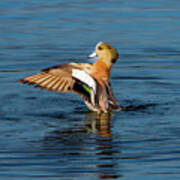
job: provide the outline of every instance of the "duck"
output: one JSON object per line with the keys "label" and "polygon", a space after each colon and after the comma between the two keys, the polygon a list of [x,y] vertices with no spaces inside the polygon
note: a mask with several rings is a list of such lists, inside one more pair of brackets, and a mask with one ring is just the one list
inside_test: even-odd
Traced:
{"label": "duck", "polygon": [[74,62],[66,64],[62,64],[46,68],[41,70],[41,72],[33,75],[31,75],[19,80],[19,82],[31,85],[34,85],[39,88],[62,93],[67,92],[73,92],[84,100],[84,102],[90,111],[94,111],[98,113],[107,113],[117,109],[121,110],[122,108],[118,103],[114,95],[110,81],[110,73],[111,69],[114,64],[118,59],[119,55],[115,47],[107,43],[100,41],[96,46],[94,52],[87,58],[92,59],[98,59],[93,63],[74,63]]}

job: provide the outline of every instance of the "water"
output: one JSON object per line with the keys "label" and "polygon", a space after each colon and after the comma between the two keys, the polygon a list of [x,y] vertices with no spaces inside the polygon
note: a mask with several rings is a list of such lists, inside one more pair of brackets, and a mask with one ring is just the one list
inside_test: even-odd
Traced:
{"label": "water", "polygon": [[[146,0],[140,1],[123,0],[119,1],[109,0],[101,2],[84,0],[74,1],[42,0],[20,1],[1,0],[0,5],[0,97],[0,179],[12,179],[16,180],[33,179],[53,180],[60,179],[81,179],[85,180],[96,179],[120,179],[124,180],[154,179],[158,180],[179,179],[180,158],[180,83],[179,79],[180,75],[180,47],[180,14],[179,10],[180,2],[176,0],[170,1],[166,0],[150,1]],[[26,76],[39,72],[42,68],[63,63],[76,62],[87,62],[87,56],[93,51],[95,44],[100,41],[109,42],[117,48],[120,54],[120,59],[113,67],[111,79],[115,95],[122,106],[130,107],[131,111],[120,111],[98,117],[93,113],[88,112],[81,99],[72,94],[61,94],[45,91],[18,83],[17,80]]]}

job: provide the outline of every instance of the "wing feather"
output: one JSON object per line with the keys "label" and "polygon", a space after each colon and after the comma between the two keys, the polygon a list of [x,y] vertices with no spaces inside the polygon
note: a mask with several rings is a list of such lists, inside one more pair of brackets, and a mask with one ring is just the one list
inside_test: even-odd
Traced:
{"label": "wing feather", "polygon": [[50,90],[52,89],[50,88],[54,85],[58,78],[57,77],[53,77],[50,82],[46,84],[47,89]]}
{"label": "wing feather", "polygon": [[50,78],[51,80],[51,76],[49,75],[42,77],[38,79],[32,81],[32,82],[41,86],[43,86],[44,83],[45,85]]}
{"label": "wing feather", "polygon": [[37,80],[42,78],[43,76],[44,78],[44,73],[40,74],[42,73],[40,73],[30,76],[27,77],[23,80],[32,81],[37,81]]}
{"label": "wing feather", "polygon": [[59,78],[57,82],[51,87],[52,91],[56,91],[57,93],[58,89],[58,88],[61,83],[61,78]]}
{"label": "wing feather", "polygon": [[[91,71],[92,65],[88,63],[69,63],[71,64],[67,64],[56,66],[55,66],[42,70],[42,72],[31,76],[26,77],[23,79],[19,80],[19,82],[26,83],[32,85],[34,84],[36,88],[37,87],[53,91],[62,92],[75,92],[75,90],[73,88],[76,81],[72,76],[72,70],[75,69],[83,70],[89,73]],[[77,92],[78,95],[81,96],[81,94]]]}
{"label": "wing feather", "polygon": [[65,84],[65,81],[61,81],[60,85],[59,83],[58,91],[63,92],[63,88]]}
{"label": "wing feather", "polygon": [[54,77],[50,76],[41,81],[40,80],[35,83],[42,87],[48,89],[47,84],[48,86],[48,82],[49,84],[52,80],[53,78]]}

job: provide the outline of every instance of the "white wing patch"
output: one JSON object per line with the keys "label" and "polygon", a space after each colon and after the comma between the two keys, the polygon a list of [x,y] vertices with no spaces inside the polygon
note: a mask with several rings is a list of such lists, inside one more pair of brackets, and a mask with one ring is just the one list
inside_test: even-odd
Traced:
{"label": "white wing patch", "polygon": [[86,72],[82,70],[74,69],[72,71],[72,77],[73,77],[81,81],[82,82],[83,82],[89,86],[91,89],[92,87],[94,94],[96,91],[96,83],[94,79]]}

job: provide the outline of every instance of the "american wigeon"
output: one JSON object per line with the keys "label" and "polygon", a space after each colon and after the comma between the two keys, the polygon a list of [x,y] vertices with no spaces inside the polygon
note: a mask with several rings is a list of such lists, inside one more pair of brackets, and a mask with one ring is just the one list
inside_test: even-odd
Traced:
{"label": "american wigeon", "polygon": [[99,42],[96,46],[95,51],[88,58],[93,58],[98,57],[98,60],[94,64],[86,63],[72,63],[60,65],[43,69],[40,73],[26,77],[18,81],[23,83],[34,84],[38,87],[52,91],[61,92],[73,92],[83,98],[85,103],[90,110],[95,111],[100,113],[112,111],[114,109],[121,109],[121,107],[117,105],[117,102],[113,94],[112,88],[109,81],[111,66],[117,61],[118,57],[118,53],[116,49],[110,45],[103,42]]}

